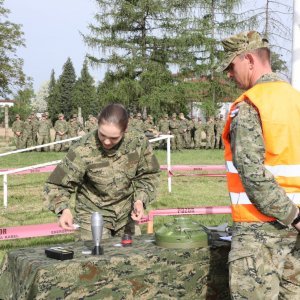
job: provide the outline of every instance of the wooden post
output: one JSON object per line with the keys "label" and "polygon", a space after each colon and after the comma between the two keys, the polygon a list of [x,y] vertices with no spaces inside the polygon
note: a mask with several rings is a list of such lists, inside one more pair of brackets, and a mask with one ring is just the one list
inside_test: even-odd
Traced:
{"label": "wooden post", "polygon": [[82,112],[81,107],[78,107],[78,120],[82,125],[83,123]]}
{"label": "wooden post", "polygon": [[5,131],[5,140],[7,141],[9,140],[9,136],[8,129],[9,129],[8,124],[8,106],[5,106],[4,109],[4,115]]}

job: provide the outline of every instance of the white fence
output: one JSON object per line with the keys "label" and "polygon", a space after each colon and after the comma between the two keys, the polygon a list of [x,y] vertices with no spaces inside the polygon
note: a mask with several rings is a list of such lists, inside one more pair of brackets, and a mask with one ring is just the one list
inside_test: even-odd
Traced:
{"label": "white fence", "polygon": [[[20,173],[29,170],[39,169],[40,168],[53,165],[56,165],[61,161],[59,160],[55,161],[49,162],[42,164],[34,165],[11,170],[7,170],[0,172],[0,176],[3,175],[3,205],[6,209],[8,205],[8,175]],[[169,176],[171,169],[171,154],[170,139],[174,137],[171,135],[160,135],[159,137],[149,140],[150,144],[157,141],[167,139],[167,162],[168,182],[168,191],[171,192],[171,176]],[[80,136],[60,141],[50,143],[32,147],[12,151],[0,154],[0,158],[1,157],[13,154],[18,153],[29,151],[57,144],[62,143],[68,142],[80,139],[82,137]]]}

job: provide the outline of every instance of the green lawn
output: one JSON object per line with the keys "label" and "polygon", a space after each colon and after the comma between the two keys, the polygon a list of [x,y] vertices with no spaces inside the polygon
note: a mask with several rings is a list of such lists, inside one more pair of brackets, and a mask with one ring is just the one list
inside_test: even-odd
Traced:
{"label": "green lawn", "polygon": [[[172,177],[172,192],[168,193],[167,179],[167,175],[166,171],[162,171],[157,200],[148,207],[148,210],[167,208],[180,208],[185,207],[208,206],[229,205],[229,199],[227,191],[225,177],[204,177],[198,175],[206,172],[194,171],[190,171],[174,172],[175,177]],[[3,192],[2,175],[0,178],[1,182],[0,187],[0,226],[3,227],[56,222],[56,216],[47,210],[44,206],[42,195],[43,185],[50,173],[35,173],[37,174],[19,175],[8,175],[8,208],[4,209],[2,205],[3,197]],[[175,152],[171,154],[171,163],[174,165],[203,165],[224,164],[223,154],[223,150],[185,150],[181,152]],[[15,168],[33,165],[61,159],[66,154],[51,152],[47,153],[29,152],[0,157],[0,169],[5,168]],[[0,261],[6,251],[15,247],[23,247],[72,241],[74,237],[71,235],[56,236],[5,241],[0,241]],[[230,223],[230,215],[209,215],[207,216],[199,215],[190,217],[205,225],[216,225],[222,223]],[[154,222],[154,228],[157,228],[175,217],[155,217]],[[160,150],[156,152],[160,164],[164,165],[167,163],[165,151]],[[142,231],[146,232],[147,224],[142,224]]]}

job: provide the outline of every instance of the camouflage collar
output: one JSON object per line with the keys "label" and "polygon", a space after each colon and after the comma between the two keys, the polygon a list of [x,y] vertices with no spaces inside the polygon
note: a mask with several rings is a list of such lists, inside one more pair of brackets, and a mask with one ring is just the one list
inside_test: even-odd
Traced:
{"label": "camouflage collar", "polygon": [[272,72],[272,73],[265,74],[260,77],[255,83],[255,85],[258,84],[266,82],[283,81],[284,81],[280,76],[275,73]]}

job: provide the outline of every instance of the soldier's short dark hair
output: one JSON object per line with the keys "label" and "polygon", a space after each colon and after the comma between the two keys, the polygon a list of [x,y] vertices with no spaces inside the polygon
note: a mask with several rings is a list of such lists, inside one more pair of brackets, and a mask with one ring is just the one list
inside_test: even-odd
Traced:
{"label": "soldier's short dark hair", "polygon": [[126,129],[128,124],[128,115],[127,111],[123,105],[122,104],[114,103],[115,104],[110,104],[103,108],[99,115],[98,116],[98,125],[102,124],[103,122],[112,123],[120,128],[123,133]]}

